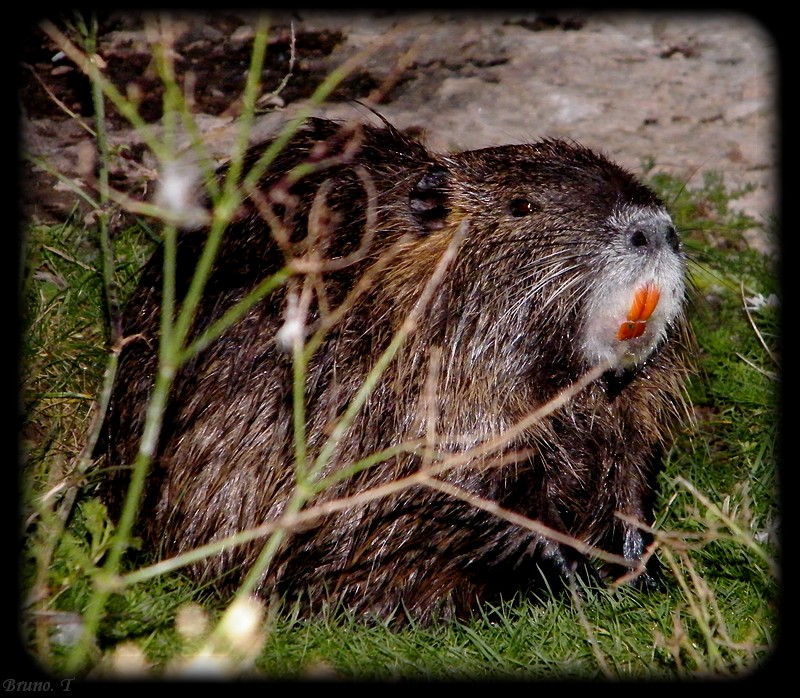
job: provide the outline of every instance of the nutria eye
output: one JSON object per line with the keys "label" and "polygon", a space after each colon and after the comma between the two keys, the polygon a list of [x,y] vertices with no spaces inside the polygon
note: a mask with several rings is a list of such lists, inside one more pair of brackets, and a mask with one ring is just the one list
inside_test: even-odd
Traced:
{"label": "nutria eye", "polygon": [[541,205],[523,198],[512,199],[509,205],[509,210],[512,216],[517,217],[521,217],[533,214],[541,210]]}

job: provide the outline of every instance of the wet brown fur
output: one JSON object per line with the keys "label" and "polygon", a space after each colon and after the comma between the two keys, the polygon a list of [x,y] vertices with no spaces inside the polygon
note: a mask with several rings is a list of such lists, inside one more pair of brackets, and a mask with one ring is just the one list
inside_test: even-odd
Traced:
{"label": "wet brown fur", "polygon": [[[297,274],[287,286],[260,302],[236,325],[177,372],[138,522],[148,547],[169,556],[278,518],[295,486],[291,351],[275,340],[286,319],[287,293],[314,281],[315,294],[305,325],[310,332],[341,304],[366,272],[375,276],[311,356],[306,384],[308,454],[313,460],[378,357],[411,311],[460,225],[467,220],[466,233],[426,309],[323,469],[326,475],[385,448],[407,442],[418,444],[327,489],[313,502],[330,501],[416,472],[424,462],[423,446],[432,442],[439,454],[457,453],[496,437],[592,368],[577,347],[587,280],[603,272],[597,261],[612,210],[620,205],[662,206],[655,195],[624,171],[589,150],[558,141],[441,155],[389,127],[355,126],[313,119],[277,158],[226,234],[197,315],[193,336],[284,262],[290,246],[295,256],[313,251],[322,262],[354,255],[349,264],[315,275]],[[544,579],[557,584],[575,575],[595,580],[595,567],[581,553],[440,491],[419,485],[324,516],[289,534],[260,585],[262,595],[276,594],[313,612],[331,601],[367,615],[411,617],[423,621],[471,614],[479,602],[537,590]],[[668,328],[667,338],[641,366],[606,373],[567,404],[502,447],[439,476],[461,489],[638,563],[650,538],[615,515],[616,511],[651,524],[657,472],[683,401],[685,323],[681,314]],[[125,347],[100,448],[107,466],[133,463],[156,370],[162,260],[158,252],[147,266],[124,317],[124,334],[143,336]],[[235,586],[256,559],[265,539],[228,549],[190,568],[196,576]],[[178,295],[182,298],[206,236],[204,230],[183,232],[179,246]],[[112,511],[118,514],[128,475],[117,467],[106,480],[103,491]],[[263,214],[279,217],[289,240],[277,245]],[[311,158],[317,169],[293,182],[286,174]],[[573,257],[556,275],[544,260],[554,254]],[[653,564],[636,582],[645,588],[655,583]],[[363,255],[359,251],[365,234],[375,234]],[[322,218],[309,227],[311,206]]]}

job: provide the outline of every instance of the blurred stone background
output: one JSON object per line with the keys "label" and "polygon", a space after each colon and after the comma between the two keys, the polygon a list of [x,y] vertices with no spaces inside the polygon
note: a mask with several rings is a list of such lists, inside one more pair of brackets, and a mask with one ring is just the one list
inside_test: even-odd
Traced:
{"label": "blurred stone background", "polygon": [[[422,134],[435,149],[466,149],[552,137],[565,137],[600,150],[638,174],[649,163],[685,181],[688,189],[702,185],[705,172],[720,172],[729,191],[749,190],[731,204],[761,223],[778,214],[778,52],[771,33],[750,15],[724,12],[640,12],[475,13],[297,12],[272,14],[262,107],[252,138],[265,139],[297,108],[332,70],[365,51],[352,73],[318,113],[339,118],[376,118],[354,99],[369,105],[396,126]],[[240,96],[252,44],[254,17],[245,13],[193,12],[170,17],[176,70],[212,151],[223,160],[234,136]],[[23,149],[46,160],[63,173],[79,177],[91,137],[63,108],[93,121],[88,81],[37,26],[31,26],[20,57]],[[140,112],[156,126],[160,117],[162,90],[153,66],[146,14],[119,11],[101,16],[98,52],[106,75],[124,92],[140,95]],[[112,143],[125,146],[113,171],[114,185],[135,195],[146,196],[157,174],[156,165],[128,123],[111,113]],[[76,197],[39,168],[23,164],[23,215],[42,220],[59,219],[71,210]],[[772,248],[761,226],[748,232],[748,242],[761,250]],[[269,96],[287,76],[294,42],[294,65],[280,94]]]}

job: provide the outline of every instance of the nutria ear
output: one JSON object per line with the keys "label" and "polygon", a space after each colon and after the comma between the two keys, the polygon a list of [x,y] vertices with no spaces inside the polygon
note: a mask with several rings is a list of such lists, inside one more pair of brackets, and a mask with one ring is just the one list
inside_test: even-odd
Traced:
{"label": "nutria ear", "polygon": [[411,190],[409,194],[409,203],[412,214],[426,232],[437,230],[443,228],[450,210],[449,194],[450,190],[450,171],[442,165],[431,165]]}

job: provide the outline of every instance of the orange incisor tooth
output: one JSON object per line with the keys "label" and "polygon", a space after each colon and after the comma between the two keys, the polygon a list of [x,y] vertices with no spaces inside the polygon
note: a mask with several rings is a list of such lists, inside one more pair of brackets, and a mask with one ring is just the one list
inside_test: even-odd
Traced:
{"label": "orange incisor tooth", "polygon": [[631,321],[646,321],[649,319],[657,305],[660,295],[656,285],[648,284],[636,291],[635,297],[627,318]]}
{"label": "orange incisor tooth", "polygon": [[622,323],[618,329],[617,338],[621,340],[626,340],[638,337],[644,332],[647,321],[654,311],[660,298],[660,294],[656,286],[652,284],[648,284],[636,290],[634,299],[627,316],[627,321]]}

